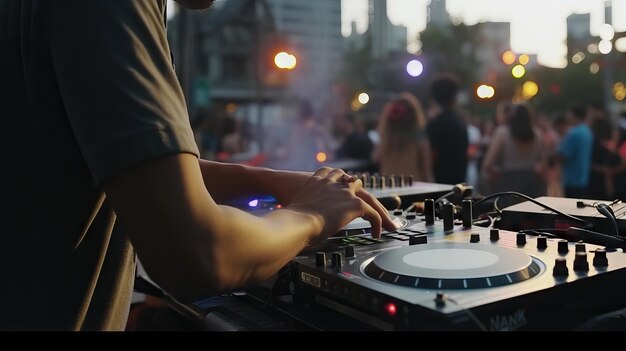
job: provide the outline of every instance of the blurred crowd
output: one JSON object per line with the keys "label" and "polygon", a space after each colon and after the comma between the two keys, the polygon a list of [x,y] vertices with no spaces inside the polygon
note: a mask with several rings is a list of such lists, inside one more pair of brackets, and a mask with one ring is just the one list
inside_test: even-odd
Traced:
{"label": "blurred crowd", "polygon": [[626,113],[612,117],[600,102],[585,106],[573,104],[567,110],[549,114],[535,110],[529,102],[517,103],[501,101],[491,115],[478,118],[457,107],[459,83],[453,76],[444,75],[431,84],[429,100],[424,105],[413,94],[406,92],[390,97],[376,121],[365,121],[353,112],[343,113],[333,118],[330,125],[317,117],[311,102],[303,101],[297,103],[291,125],[276,126],[271,132],[279,143],[267,145],[262,153],[251,123],[230,113],[220,116],[217,123],[202,125],[209,119],[201,119],[195,129],[198,143],[205,157],[228,162],[239,162],[285,169],[310,171],[326,164],[354,171],[365,171],[399,175],[413,175],[415,180],[448,184],[467,183],[475,187],[475,192],[485,194],[506,191],[517,191],[533,197],[548,196],[609,200],[626,198]]}

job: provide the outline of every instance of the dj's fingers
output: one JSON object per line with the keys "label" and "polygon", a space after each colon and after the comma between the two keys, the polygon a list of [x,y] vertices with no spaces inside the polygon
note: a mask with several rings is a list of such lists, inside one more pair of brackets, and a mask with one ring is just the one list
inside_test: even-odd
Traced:
{"label": "dj's fingers", "polygon": [[342,181],[343,177],[347,175],[342,169],[341,169],[335,168],[337,169],[333,169],[327,174],[326,179],[331,180],[329,181],[335,182]]}
{"label": "dj's fingers", "polygon": [[369,222],[371,226],[371,234],[373,238],[380,238],[382,230],[381,226],[382,224],[382,219],[380,214],[371,206],[363,200],[361,200],[361,204],[363,212],[361,217],[365,220]]}
{"label": "dj's fingers", "polygon": [[330,172],[334,170],[333,169],[328,167],[320,167],[313,175],[313,177],[317,177],[318,179],[322,179],[327,177]]}
{"label": "dj's fingers", "polygon": [[393,221],[385,207],[371,194],[362,188],[357,191],[356,195],[378,212],[381,217],[382,221],[382,227],[386,230],[393,231],[399,228]]}

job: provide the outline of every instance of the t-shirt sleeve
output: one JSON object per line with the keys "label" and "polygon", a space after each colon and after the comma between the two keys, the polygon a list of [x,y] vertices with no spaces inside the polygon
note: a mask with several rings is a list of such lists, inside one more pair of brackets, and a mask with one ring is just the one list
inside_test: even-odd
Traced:
{"label": "t-shirt sleeve", "polygon": [[48,38],[53,63],[61,95],[68,119],[80,149],[96,185],[138,163],[170,154],[185,153],[199,154],[190,125],[184,98],[173,68],[167,40],[164,19],[165,1],[56,0],[51,3]]}

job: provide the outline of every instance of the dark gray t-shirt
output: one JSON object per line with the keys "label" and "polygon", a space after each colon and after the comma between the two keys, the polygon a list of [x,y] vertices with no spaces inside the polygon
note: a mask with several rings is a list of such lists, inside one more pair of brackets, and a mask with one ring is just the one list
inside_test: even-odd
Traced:
{"label": "dark gray t-shirt", "polygon": [[0,329],[120,329],[124,327],[129,306],[134,270],[133,250],[127,238],[115,224],[115,215],[109,206],[101,187],[106,180],[141,162],[170,154],[185,152],[198,155],[188,119],[184,98],[172,67],[165,29],[166,0],[0,0],[0,152],[2,163],[0,176]]}

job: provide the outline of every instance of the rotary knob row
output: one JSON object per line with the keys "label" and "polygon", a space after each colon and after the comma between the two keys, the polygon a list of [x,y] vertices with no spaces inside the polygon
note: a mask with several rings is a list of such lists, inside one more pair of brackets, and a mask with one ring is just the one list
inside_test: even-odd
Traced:
{"label": "rotary knob row", "polygon": [[[586,252],[577,252],[574,260],[573,267],[574,271],[583,273],[589,271],[589,265]],[[566,258],[560,257],[555,259],[555,264],[553,270],[553,276],[558,277],[566,277],[569,273]],[[598,249],[594,251],[593,266],[597,268],[604,268],[608,267],[608,259],[606,254],[606,250],[602,249]]]}
{"label": "rotary knob row", "polygon": [[353,174],[356,178],[361,180],[365,188],[378,189],[392,188],[407,187],[411,187],[413,184],[413,175],[381,175],[377,173],[372,174],[368,173],[363,173],[361,174]]}

